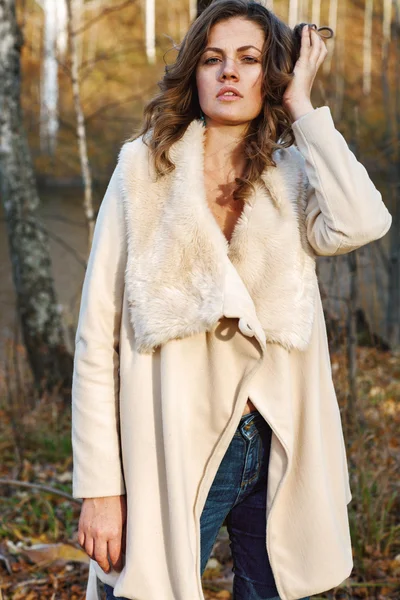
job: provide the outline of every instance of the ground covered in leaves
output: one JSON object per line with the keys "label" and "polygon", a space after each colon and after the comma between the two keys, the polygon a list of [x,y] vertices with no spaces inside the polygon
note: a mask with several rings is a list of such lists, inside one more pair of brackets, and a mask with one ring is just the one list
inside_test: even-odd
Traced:
{"label": "ground covered in leaves", "polygon": [[[0,600],[84,599],[89,560],[77,542],[76,532],[81,502],[71,497],[71,475],[70,408],[55,398],[39,401],[30,399],[24,385],[17,390],[10,390],[9,381],[3,386],[2,403],[0,407],[0,451],[2,459],[0,466]],[[358,348],[357,403],[349,404],[346,356],[332,353],[332,370],[340,407],[346,443],[353,499],[349,506],[354,562],[353,573],[340,587],[320,595],[321,599],[349,599],[400,600],[400,439],[400,356],[367,348]],[[230,600],[233,580],[231,557],[226,529],[222,527],[203,577],[205,599]]]}

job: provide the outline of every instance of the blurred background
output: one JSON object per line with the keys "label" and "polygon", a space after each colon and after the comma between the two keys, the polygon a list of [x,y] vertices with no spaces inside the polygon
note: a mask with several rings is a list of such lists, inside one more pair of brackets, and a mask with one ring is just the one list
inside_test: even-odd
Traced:
{"label": "blurred background", "polygon": [[[70,391],[75,332],[82,284],[96,215],[122,144],[139,130],[144,103],[155,94],[166,64],[174,61],[177,46],[192,21],[210,2],[185,0],[0,0],[0,458],[0,599],[84,598],[88,561],[75,539],[81,501],[71,499]],[[326,42],[329,51],[313,87],[313,106],[329,105],[336,126],[367,170],[393,216],[393,225],[385,237],[345,256],[318,258],[318,272],[331,354],[332,371],[342,417],[353,497],[349,507],[355,567],[350,578],[320,598],[347,598],[400,599],[400,426],[400,0],[276,0],[264,3],[291,27],[303,21],[331,27],[336,35]],[[232,579],[229,541],[223,527],[203,578],[205,598],[231,598]]]}

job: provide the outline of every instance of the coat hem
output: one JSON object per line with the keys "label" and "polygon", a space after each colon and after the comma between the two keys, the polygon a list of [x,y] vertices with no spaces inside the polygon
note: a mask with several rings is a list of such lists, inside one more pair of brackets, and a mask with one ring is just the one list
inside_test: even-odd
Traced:
{"label": "coat hem", "polygon": [[[198,514],[198,507],[199,501],[203,499],[204,494],[203,490],[205,485],[211,478],[211,483],[208,489],[208,492],[212,484],[213,477],[215,477],[216,471],[210,475],[210,465],[214,465],[215,457],[221,455],[221,447],[223,450],[222,459],[233,436],[235,430],[238,425],[248,398],[248,386],[250,381],[262,364],[265,350],[262,342],[256,335],[256,338],[260,346],[261,355],[249,373],[245,376],[245,380],[242,384],[243,387],[241,391],[244,398],[241,403],[241,408],[236,408],[226,429],[209,460],[208,466],[199,487],[197,497],[195,502],[194,511],[196,542],[196,573],[199,595],[199,600],[205,600],[202,587],[201,574],[201,550],[200,541],[201,543],[200,520],[201,515]],[[235,426],[231,428],[231,424],[235,421],[235,414],[240,413],[240,417]],[[228,439],[228,445],[224,444],[227,437]],[[231,432],[228,438],[228,431]],[[206,497],[203,503],[204,508]]]}

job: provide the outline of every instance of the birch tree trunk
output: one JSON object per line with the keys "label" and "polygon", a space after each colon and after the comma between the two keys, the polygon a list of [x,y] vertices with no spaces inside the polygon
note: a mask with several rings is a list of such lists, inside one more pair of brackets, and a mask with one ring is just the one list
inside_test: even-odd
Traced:
{"label": "birch tree trunk", "polygon": [[320,18],[321,0],[312,0],[312,11],[311,22],[317,24],[318,28],[320,25]]}
{"label": "birch tree trunk", "polygon": [[36,0],[37,4],[42,8],[44,16],[43,56],[41,82],[40,138],[42,151],[51,155],[55,154],[59,126],[58,109],[58,97],[59,93],[58,84],[58,63],[57,56],[61,57],[65,54],[67,40],[66,23],[66,11],[65,0]]}
{"label": "birch tree trunk", "polygon": [[299,5],[299,12],[298,21],[301,22],[309,22],[308,19],[308,0],[300,0]]}
{"label": "birch tree trunk", "polygon": [[289,0],[289,4],[288,23],[289,27],[293,28],[298,22],[298,13],[299,11],[298,0]]}
{"label": "birch tree trunk", "polygon": [[364,25],[363,52],[363,91],[364,95],[369,95],[371,90],[371,77],[372,55],[372,34],[373,12],[373,0],[365,0]]}
{"label": "birch tree trunk", "polygon": [[57,26],[57,6],[53,0],[43,0],[44,22],[44,53],[42,67],[41,84],[40,138],[42,151],[49,154],[54,155],[59,125],[58,120],[58,66],[56,52]]}
{"label": "birch tree trunk", "polygon": [[79,149],[81,169],[84,187],[84,209],[88,231],[88,250],[90,251],[94,231],[95,219],[93,205],[93,191],[91,170],[88,155],[85,120],[81,102],[80,92],[79,69],[79,61],[77,35],[74,30],[73,12],[72,7],[74,3],[73,0],[67,0],[68,24],[68,31],[70,46],[71,72],[71,78],[76,120],[76,131]]}
{"label": "birch tree trunk", "polygon": [[20,102],[20,53],[22,45],[22,37],[16,21],[15,0],[0,0],[0,187],[7,227],[13,277],[17,298],[17,306],[22,328],[22,333],[28,357],[36,383],[40,391],[59,385],[64,393],[71,387],[72,358],[66,350],[53,282],[47,235],[36,216],[36,210],[39,202],[32,163],[25,132],[22,123],[22,112]]}
{"label": "birch tree trunk", "polygon": [[322,66],[323,72],[325,75],[329,74],[331,70],[332,62],[333,57],[335,48],[335,39],[338,34],[337,29],[337,24],[338,4],[339,0],[330,0],[329,7],[328,26],[332,28],[335,34],[333,38],[328,41],[329,45],[329,52]]}
{"label": "birch tree trunk", "polygon": [[[197,4],[196,0],[189,0],[189,19],[190,23],[196,18],[197,10]],[[181,40],[182,38],[184,36],[181,36]]]}
{"label": "birch tree trunk", "polygon": [[335,46],[336,50],[335,88],[335,97],[333,111],[335,121],[340,121],[342,118],[343,103],[345,86],[345,71],[346,63],[345,50],[346,38],[345,40],[346,29],[345,25],[346,21],[347,0],[342,0],[338,8],[337,25],[336,42]]}
{"label": "birch tree trunk", "polygon": [[145,19],[146,41],[146,53],[147,59],[150,64],[154,64],[156,59],[155,42],[155,0],[145,0]]}

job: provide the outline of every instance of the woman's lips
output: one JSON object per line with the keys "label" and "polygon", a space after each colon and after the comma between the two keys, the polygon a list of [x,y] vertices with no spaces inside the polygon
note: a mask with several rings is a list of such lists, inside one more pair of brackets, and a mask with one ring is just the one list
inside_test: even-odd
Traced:
{"label": "woman's lips", "polygon": [[218,96],[217,95],[217,100],[222,101],[233,101],[241,99],[239,98],[241,97],[235,94],[223,94]]}

